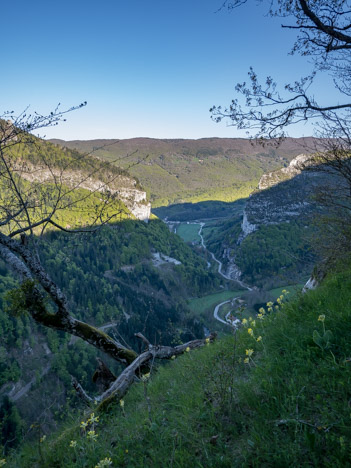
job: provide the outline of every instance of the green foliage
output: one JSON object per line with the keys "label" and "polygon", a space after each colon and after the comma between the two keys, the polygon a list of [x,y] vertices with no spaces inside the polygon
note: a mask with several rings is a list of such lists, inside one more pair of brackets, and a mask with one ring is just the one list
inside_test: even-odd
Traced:
{"label": "green foliage", "polygon": [[2,346],[0,346],[0,386],[9,382],[15,382],[20,378],[21,372],[18,362],[13,358],[8,358],[6,349]]}
{"label": "green foliage", "polygon": [[[93,443],[80,428],[78,421],[59,436],[55,436],[43,445],[40,467],[96,466],[100,460],[109,457],[115,466],[185,467],[280,466],[348,466],[351,452],[351,425],[349,404],[351,383],[350,355],[351,351],[350,332],[351,270],[331,275],[320,288],[290,302],[281,299],[279,309],[241,329],[234,337],[230,336],[200,350],[196,350],[161,366],[146,383],[135,385],[127,395],[122,406],[118,403],[105,414],[101,414],[99,423],[94,427],[98,439]],[[33,447],[26,447],[21,455],[9,460],[9,467],[33,466],[39,460],[39,454]],[[315,329],[321,337],[325,332],[325,327],[330,330],[327,348],[322,348],[312,340]]]}
{"label": "green foliage", "polygon": [[323,350],[330,348],[333,337],[331,330],[329,330],[325,331],[322,335],[316,330],[314,330],[313,335],[313,341]]}
{"label": "green foliage", "polygon": [[6,304],[5,312],[6,312],[16,317],[18,317],[24,314],[28,313],[28,302],[27,304],[28,296],[32,295],[35,284],[34,280],[24,280],[17,288],[7,291],[4,297]]}
{"label": "green foliage", "polygon": [[301,274],[306,275],[311,269],[316,260],[316,256],[311,248],[313,228],[307,226],[303,220],[293,220],[288,223],[283,223],[276,225],[269,225],[261,226],[259,230],[250,235],[245,238],[240,247],[237,258],[237,263],[245,278],[249,278],[254,284],[267,277],[281,275],[286,280],[296,280]]}
{"label": "green foliage", "polygon": [[16,407],[10,400],[6,395],[2,401],[0,409],[0,444],[3,448],[3,452],[6,454],[11,450],[9,449],[14,448],[20,444],[22,437],[22,433],[23,423],[21,419],[18,411]]}
{"label": "green foliage", "polygon": [[200,224],[186,224],[182,223],[177,226],[176,232],[184,241],[185,242],[195,242],[199,243],[201,239],[199,235],[198,234],[200,228]]}
{"label": "green foliage", "polygon": [[107,176],[111,176],[111,172],[116,175],[128,176],[128,172],[120,167],[116,166],[107,166],[107,165],[88,154],[82,154],[74,149],[62,148],[47,141],[30,136],[28,140],[10,147],[8,151],[13,161],[27,161],[35,165],[42,165],[45,160],[45,167],[57,168],[66,171],[79,171],[83,173],[89,174],[93,172],[103,179]]}
{"label": "green foliage", "polygon": [[[126,340],[129,346],[139,349],[139,344],[133,334],[140,330],[155,343],[169,344],[180,340],[185,341],[203,335],[203,326],[201,321],[193,316],[186,303],[187,297],[200,294],[218,287],[219,282],[217,276],[208,271],[206,263],[191,250],[177,235],[170,233],[166,225],[157,219],[148,223],[129,220],[105,227],[94,234],[71,235],[56,231],[50,232],[37,243],[42,262],[48,273],[67,295],[70,308],[74,316],[96,326],[112,324],[106,331],[117,338]],[[27,383],[37,371],[39,376],[50,361],[50,378],[64,384],[67,392],[71,390],[71,375],[75,376],[90,393],[98,391],[91,379],[96,367],[96,356],[103,358],[117,375],[120,371],[120,366],[77,338],[35,324],[27,311],[34,283],[28,280],[19,286],[12,278],[5,265],[0,260],[0,350],[3,349],[3,360],[0,352],[0,385],[15,381],[21,377]],[[181,261],[182,265],[164,264],[158,267],[153,265],[153,252],[160,252]],[[24,417],[31,422],[36,417],[31,409]],[[45,379],[41,384],[39,379],[38,388],[49,389],[49,383]],[[56,310],[47,299],[44,306],[50,311]],[[28,348],[33,355],[24,356],[24,350]],[[70,404],[77,405],[77,398],[73,397]],[[39,389],[36,398],[41,398]],[[58,410],[57,422],[61,418]]]}
{"label": "green foliage", "polygon": [[183,222],[186,221],[193,221],[202,219],[217,218],[234,217],[239,214],[241,216],[245,203],[245,198],[241,198],[233,202],[215,201],[202,201],[190,203],[186,203],[174,204],[153,209],[153,213],[164,220],[167,217],[170,220]]}
{"label": "green foliage", "polygon": [[244,291],[230,290],[224,290],[226,291],[217,292],[198,298],[193,298],[189,300],[189,307],[194,313],[199,314],[205,312],[211,312],[211,316],[213,314],[213,310],[216,305],[221,302],[231,299],[240,295]]}
{"label": "green foliage", "polygon": [[224,221],[218,221],[214,229],[208,230],[204,229],[205,241],[208,248],[216,254],[217,258],[222,258],[224,249],[230,248],[235,257],[235,261],[242,273],[243,280],[259,287],[271,288],[276,284],[282,284],[299,282],[309,274],[317,260],[317,255],[313,247],[316,229],[303,219],[292,220],[288,223],[282,223],[271,225],[261,225],[259,229],[249,235],[238,245],[237,241],[241,232],[241,216]]}

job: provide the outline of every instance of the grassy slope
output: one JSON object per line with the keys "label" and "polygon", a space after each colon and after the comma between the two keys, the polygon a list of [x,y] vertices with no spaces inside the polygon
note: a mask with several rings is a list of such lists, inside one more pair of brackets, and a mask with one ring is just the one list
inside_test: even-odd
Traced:
{"label": "grassy slope", "polygon": [[177,228],[177,229],[176,233],[186,242],[200,242],[200,237],[198,234],[200,228],[200,224],[189,224],[181,223]]}
{"label": "grassy slope", "polygon": [[[351,374],[351,324],[351,269],[332,275],[319,289],[297,299],[252,327],[254,336],[250,336],[246,328],[238,332],[236,340],[230,336],[212,345],[186,355],[161,367],[148,383],[135,385],[125,399],[124,410],[117,404],[101,417],[101,421],[95,429],[98,434],[97,442],[92,442],[73,424],[64,433],[41,444],[42,456],[41,460],[36,446],[26,447],[23,453],[7,463],[12,467],[36,466],[47,467],[92,467],[106,457],[111,457],[114,466],[143,467],[227,467],[244,466],[257,467],[316,466],[339,467],[350,466],[351,444],[350,394]],[[316,329],[322,335],[325,328],[333,333],[329,346],[318,346],[313,338]],[[244,363],[247,348],[254,351],[248,364]],[[70,440],[77,440],[77,448],[69,448]],[[145,399],[145,390],[149,396],[150,410]],[[326,314],[324,323],[317,319],[322,314]],[[262,341],[256,342],[257,336],[262,336]]]}
{"label": "grassy slope", "polygon": [[191,311],[197,315],[210,310],[212,313],[215,306],[221,302],[228,300],[241,295],[244,291],[232,290],[226,290],[210,294],[199,298],[189,299],[189,307]]}

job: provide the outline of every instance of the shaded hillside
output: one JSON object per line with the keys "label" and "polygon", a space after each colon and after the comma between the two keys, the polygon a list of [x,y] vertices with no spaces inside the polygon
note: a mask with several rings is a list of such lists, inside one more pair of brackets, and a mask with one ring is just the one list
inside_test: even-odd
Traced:
{"label": "shaded hillside", "polygon": [[217,200],[230,201],[245,197],[255,188],[262,174],[289,164],[290,160],[302,152],[315,150],[318,140],[310,138],[293,139],[289,138],[283,141],[279,147],[254,144],[249,140],[241,139],[210,138],[195,140],[161,140],[145,138],[135,138],[127,140],[104,140],[74,141],[50,140],[56,144],[88,153],[93,151],[95,156],[111,161],[116,161],[116,164],[129,169],[132,174],[138,178],[147,191],[154,207],[189,201]]}
{"label": "shaded hillside", "polygon": [[233,202],[211,201],[206,201],[195,203],[173,204],[171,205],[153,209],[153,213],[160,218],[164,220],[181,222],[198,220],[223,218],[232,217],[238,212],[241,214],[245,205],[245,199],[240,199]]}
{"label": "shaded hillside", "polygon": [[[199,257],[177,236],[169,232],[165,224],[157,220],[147,224],[139,221],[125,221],[112,226],[107,226],[95,234],[69,235],[53,231],[43,239],[39,246],[39,252],[46,270],[68,296],[70,308],[75,317],[98,327],[106,326],[105,332],[134,348],[139,349],[133,333],[142,332],[154,343],[169,344],[202,336],[204,326],[198,319],[194,320],[186,304],[187,297],[204,293],[218,287],[220,282],[207,268],[206,263]],[[17,286],[5,264],[0,260],[0,397],[7,395],[17,406],[28,427],[37,421],[47,430],[60,423],[65,410],[79,403],[71,388],[71,375],[75,376],[85,387],[94,392],[96,388],[91,379],[96,367],[96,356],[103,357],[117,373],[118,365],[81,340],[64,333],[55,331],[38,325],[26,314],[11,316],[6,311],[8,307],[7,292]]]}
{"label": "shaded hillside", "polygon": [[247,200],[242,217],[237,217],[217,224],[217,229],[209,231],[207,238],[209,248],[216,252],[229,265],[233,262],[237,264],[242,273],[243,278],[253,284],[260,286],[270,282],[269,286],[300,280],[310,273],[317,258],[314,247],[317,230],[313,220],[326,212],[318,203],[315,198],[316,193],[322,188],[335,185],[335,179],[329,174],[323,171],[315,171],[310,169],[302,172],[294,170],[289,172],[283,169],[263,176],[260,181],[261,190],[255,190]]}
{"label": "shaded hillside", "polygon": [[350,287],[351,275],[349,267],[345,272],[331,274],[326,282],[320,288],[290,302],[287,292],[270,314],[266,306],[264,318],[243,326],[234,337],[229,336],[199,350],[192,351],[159,367],[157,372],[152,372],[149,380],[136,384],[124,399],[123,406],[118,402],[100,415],[100,421],[94,427],[98,439],[93,443],[81,427],[81,421],[86,421],[90,413],[78,416],[63,432],[47,438],[39,447],[33,444],[8,459],[9,466],[15,468],[38,465],[43,468],[77,466],[106,466],[110,458],[111,466],[170,467],[275,467],[344,467],[349,466],[351,425],[349,407],[351,378],[350,355],[351,351],[350,332]]}

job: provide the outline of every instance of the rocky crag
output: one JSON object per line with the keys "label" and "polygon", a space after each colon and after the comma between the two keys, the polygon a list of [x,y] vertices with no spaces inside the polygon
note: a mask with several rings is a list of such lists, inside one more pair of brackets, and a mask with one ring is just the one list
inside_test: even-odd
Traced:
{"label": "rocky crag", "polygon": [[300,154],[290,162],[289,166],[263,175],[260,180],[258,185],[258,189],[251,194],[245,206],[241,228],[242,232],[239,237],[238,242],[241,243],[245,237],[258,229],[260,225],[276,224],[287,222],[294,218],[301,217],[306,217],[317,209],[317,205],[313,197],[319,187],[323,185],[330,180],[330,176],[321,171],[314,171],[310,167],[308,171],[302,170],[302,166],[308,164],[308,155]]}
{"label": "rocky crag", "polygon": [[[236,263],[236,259],[240,246],[246,237],[251,235],[262,226],[273,225],[278,225],[282,223],[288,223],[295,219],[304,220],[306,226],[310,224],[312,214],[321,209],[314,198],[318,188],[330,185],[332,180],[330,174],[318,169],[314,170],[309,163],[309,155],[301,154],[292,160],[288,166],[263,175],[260,180],[257,188],[249,197],[244,208],[240,234],[231,246],[223,246],[223,257],[226,261],[228,273],[235,272],[235,279],[240,278],[241,273]],[[307,166],[309,170],[302,170]]]}
{"label": "rocky crag", "polygon": [[50,167],[34,164],[28,161],[17,162],[16,168],[21,177],[31,182],[38,182],[43,183],[48,182],[52,182],[54,178],[69,187],[85,189],[94,192],[101,192],[108,191],[122,201],[135,218],[139,220],[148,221],[151,213],[151,203],[148,202],[146,192],[139,188],[136,179],[123,175],[119,175],[113,178],[112,182],[102,180],[101,178],[95,177],[85,174],[78,170],[71,170],[63,172],[59,169],[54,167]]}

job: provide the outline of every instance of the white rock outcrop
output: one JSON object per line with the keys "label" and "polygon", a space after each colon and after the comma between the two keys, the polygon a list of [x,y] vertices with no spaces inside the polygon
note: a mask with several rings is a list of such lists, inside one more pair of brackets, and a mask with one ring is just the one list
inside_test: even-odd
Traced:
{"label": "white rock outcrop", "polygon": [[243,232],[244,237],[257,230],[257,225],[249,222],[246,211],[244,209],[243,219],[241,227]]}
{"label": "white rock outcrop", "polygon": [[318,283],[317,279],[311,276],[304,286],[302,290],[302,293],[306,293],[307,291],[316,289],[319,283]]}
{"label": "white rock outcrop", "polygon": [[311,156],[304,154],[300,154],[290,161],[289,167],[284,168],[262,175],[259,182],[258,187],[259,190],[263,190],[278,184],[279,183],[289,179],[301,173],[301,172],[305,166],[309,165],[309,161],[311,160]]}
{"label": "white rock outcrop", "polygon": [[31,182],[52,182],[54,178],[61,184],[71,187],[85,189],[94,192],[103,192],[107,191],[112,194],[116,194],[118,198],[123,202],[131,213],[139,220],[148,221],[151,213],[151,204],[147,201],[146,192],[136,188],[136,180],[130,177],[124,175],[120,175],[113,179],[111,183],[89,176],[79,171],[66,171],[62,172],[60,169],[43,166],[34,165],[27,161],[18,163],[15,167],[19,174],[25,179]]}

